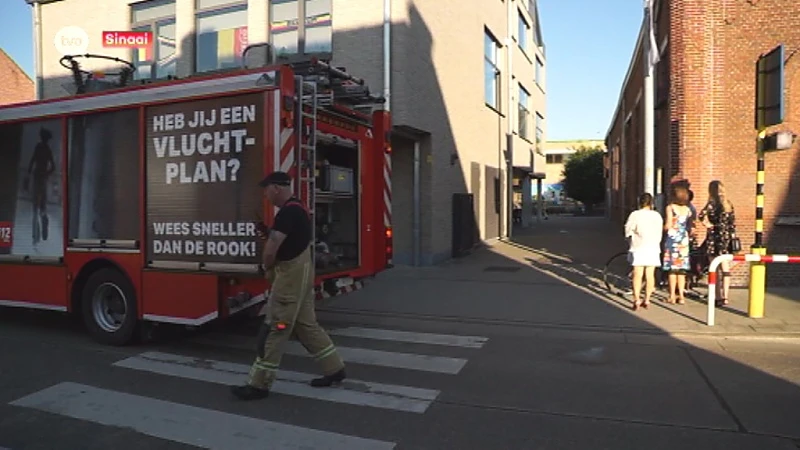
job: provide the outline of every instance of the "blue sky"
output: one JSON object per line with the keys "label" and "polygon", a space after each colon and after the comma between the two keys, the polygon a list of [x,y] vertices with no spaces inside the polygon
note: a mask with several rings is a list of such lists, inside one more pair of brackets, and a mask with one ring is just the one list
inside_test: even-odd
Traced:
{"label": "blue sky", "polygon": [[[547,53],[547,136],[548,140],[583,139],[603,139],[607,130],[618,99],[619,91],[629,63],[643,14],[641,0],[539,0],[540,17]],[[0,14],[3,18],[3,25],[0,29],[0,46],[29,74],[33,74],[33,59],[31,9],[24,0],[0,0]]]}

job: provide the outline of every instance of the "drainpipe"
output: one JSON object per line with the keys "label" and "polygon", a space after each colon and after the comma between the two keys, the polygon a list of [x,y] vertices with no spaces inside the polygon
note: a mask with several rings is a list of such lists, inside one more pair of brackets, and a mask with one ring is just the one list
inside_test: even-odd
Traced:
{"label": "drainpipe", "polygon": [[420,141],[416,140],[414,144],[413,163],[413,265],[417,266],[421,265],[421,213],[420,196],[421,192],[420,185]]}
{"label": "drainpipe", "polygon": [[506,165],[507,171],[506,184],[505,219],[504,223],[505,227],[504,237],[511,238],[513,216],[512,212],[513,206],[513,145],[514,141],[513,136],[513,107],[514,103],[513,90],[513,61],[514,49],[512,36],[513,32],[515,5],[513,1],[507,1],[507,32],[506,41],[507,79],[507,114],[506,155],[507,161]]}
{"label": "drainpipe", "polygon": [[34,58],[34,79],[36,100],[43,100],[43,80],[42,47],[41,13],[41,6],[39,2],[35,2],[33,5],[33,36]]}
{"label": "drainpipe", "polygon": [[384,70],[383,77],[383,95],[385,99],[384,107],[386,111],[390,111],[391,97],[391,9],[392,5],[391,0],[384,0],[383,36],[383,66]]}

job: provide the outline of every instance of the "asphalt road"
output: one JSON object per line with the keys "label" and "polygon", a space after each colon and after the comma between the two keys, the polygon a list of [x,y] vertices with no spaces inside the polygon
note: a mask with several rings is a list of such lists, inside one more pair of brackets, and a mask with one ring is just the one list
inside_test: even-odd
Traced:
{"label": "asphalt road", "polygon": [[329,314],[325,321],[348,364],[349,381],[341,388],[311,389],[303,383],[317,368],[295,343],[291,344],[274,392],[268,399],[247,404],[232,399],[225,384],[243,382],[252,358],[252,327],[242,324],[196,333],[167,336],[148,344],[122,348],[105,347],[89,341],[80,329],[56,314],[0,309],[0,447],[13,450],[172,449],[203,448],[233,450],[262,449],[626,449],[673,450],[677,448],[787,450],[800,448],[800,345],[789,342],[749,343],[708,340],[689,345],[663,337],[619,338],[621,334],[513,326],[446,323],[407,317],[390,320],[363,315]]}

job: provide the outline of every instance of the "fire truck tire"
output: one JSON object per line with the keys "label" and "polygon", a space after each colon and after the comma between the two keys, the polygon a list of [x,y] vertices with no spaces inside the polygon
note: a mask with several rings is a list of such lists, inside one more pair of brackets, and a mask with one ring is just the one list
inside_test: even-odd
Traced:
{"label": "fire truck tire", "polygon": [[81,305],[83,320],[91,336],[97,341],[104,344],[119,346],[130,343],[134,336],[138,322],[138,316],[136,296],[132,284],[124,274],[113,268],[103,268],[93,273],[88,279],[84,287],[81,300]]}

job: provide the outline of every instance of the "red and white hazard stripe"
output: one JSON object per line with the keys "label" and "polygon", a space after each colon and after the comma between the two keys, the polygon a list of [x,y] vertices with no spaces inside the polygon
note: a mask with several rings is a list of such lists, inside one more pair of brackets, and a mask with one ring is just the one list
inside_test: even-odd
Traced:
{"label": "red and white hazard stripe", "polygon": [[[295,143],[294,128],[291,126],[281,128],[280,111],[280,103],[281,99],[280,90],[274,90],[274,104],[275,104],[273,124],[274,136],[273,146],[274,150],[273,170],[277,170],[285,172],[292,178],[292,189],[294,192],[296,175],[295,162]],[[274,206],[274,213],[277,214],[278,208]]]}
{"label": "red and white hazard stripe", "polygon": [[336,294],[332,295],[323,289],[321,286],[316,288],[315,296],[318,301],[323,299],[345,294],[361,289],[365,284],[361,281],[354,281],[353,283],[337,287]]}
{"label": "red and white hazard stripe", "polygon": [[717,269],[722,262],[750,262],[773,263],[800,263],[800,256],[796,255],[777,254],[773,255],[747,254],[724,254],[716,257],[711,263],[709,267],[708,278],[708,290],[707,323],[708,326],[714,326],[715,320],[715,308],[717,276]]}
{"label": "red and white hazard stripe", "polygon": [[391,198],[392,194],[391,171],[392,173],[391,153],[385,151],[384,176],[384,201],[385,205],[384,216],[384,224],[386,228],[391,227],[392,211]]}

